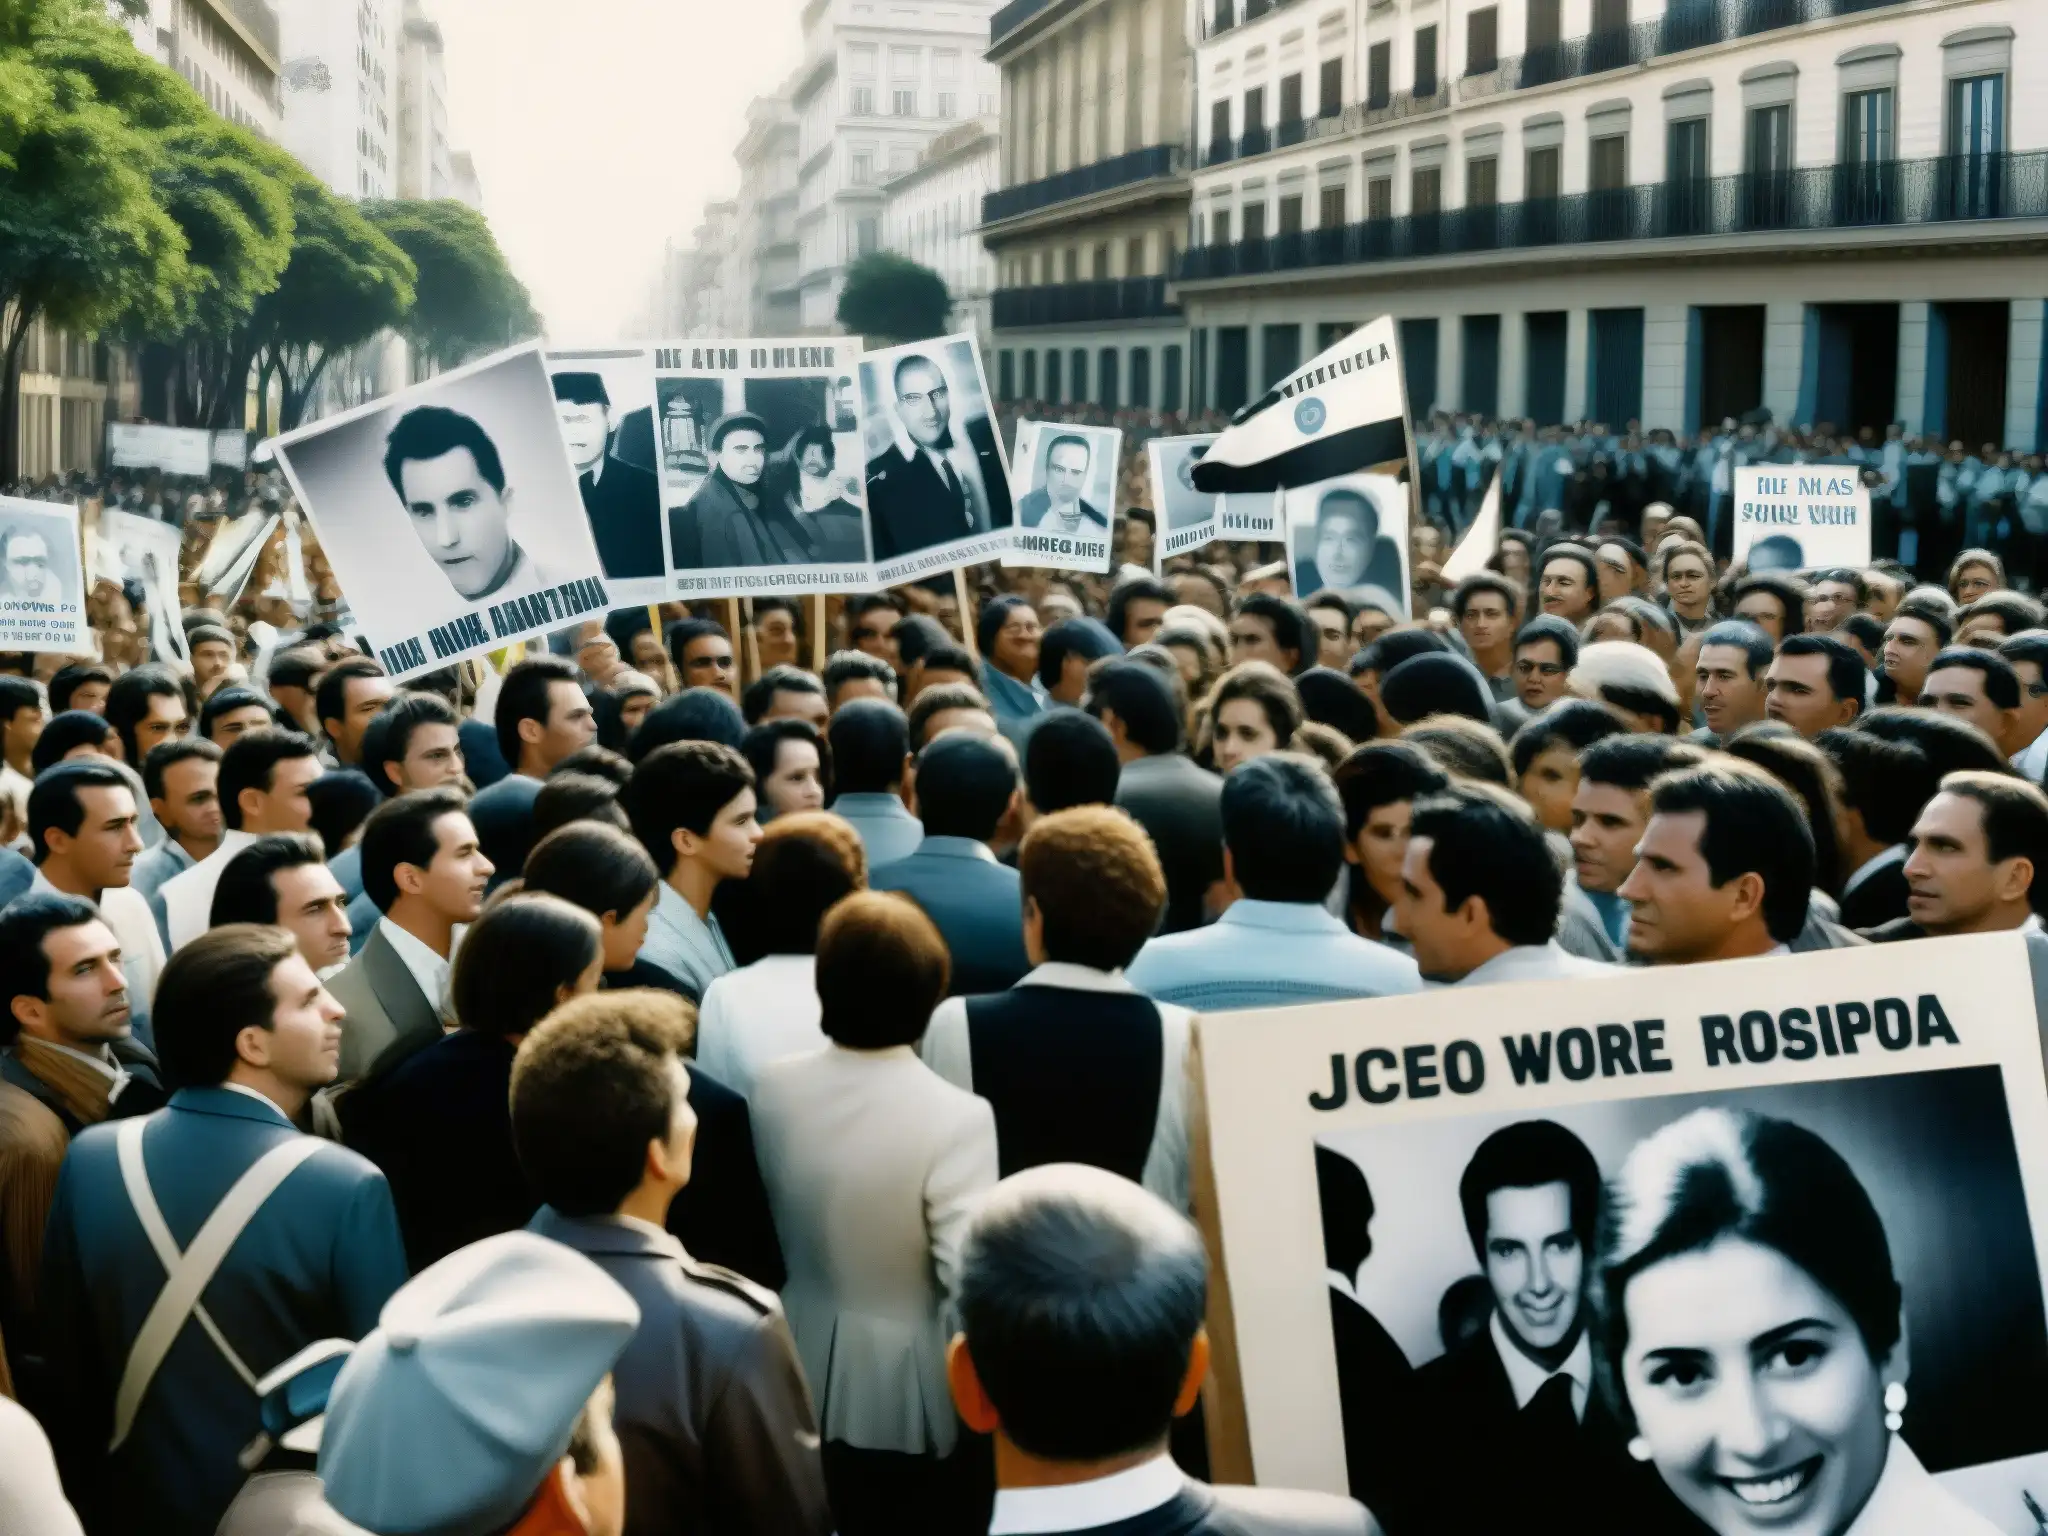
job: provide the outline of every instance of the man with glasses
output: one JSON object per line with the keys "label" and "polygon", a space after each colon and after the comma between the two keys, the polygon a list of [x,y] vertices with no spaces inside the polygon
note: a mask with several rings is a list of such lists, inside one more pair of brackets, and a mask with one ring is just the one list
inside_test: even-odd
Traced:
{"label": "man with glasses", "polygon": [[904,436],[867,464],[866,477],[875,556],[879,562],[1012,525],[1012,508],[1003,462],[985,413],[966,421],[962,432],[954,432],[952,391],[946,373],[936,359],[913,351],[898,358],[893,372],[894,414]]}
{"label": "man with glasses", "polygon": [[1546,613],[1530,620],[1515,636],[1513,678],[1518,701],[1529,717],[1536,715],[1564,696],[1571,668],[1577,663],[1578,633],[1568,621]]}

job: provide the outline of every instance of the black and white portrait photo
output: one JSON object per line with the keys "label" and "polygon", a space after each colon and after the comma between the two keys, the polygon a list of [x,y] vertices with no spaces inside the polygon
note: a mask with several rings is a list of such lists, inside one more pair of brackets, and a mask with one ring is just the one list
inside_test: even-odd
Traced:
{"label": "black and white portrait photo", "polygon": [[971,336],[954,336],[868,353],[861,362],[865,399],[866,488],[879,578],[884,581],[998,556],[1007,549],[1013,520],[1008,471],[990,414],[989,395],[978,350]]}
{"label": "black and white portrait photo", "polygon": [[1215,434],[1197,434],[1149,439],[1145,445],[1153,492],[1153,507],[1160,521],[1154,544],[1156,570],[1163,570],[1163,562],[1170,556],[1194,550],[1218,537],[1218,516],[1223,497],[1195,490],[1191,472]]}
{"label": "black and white portrait photo", "polygon": [[1018,421],[1011,456],[1017,481],[1013,487],[1016,527],[1012,550],[1004,558],[1004,565],[1051,567],[1106,573],[1111,565],[1116,486],[1122,438],[1121,429],[1028,421]]}
{"label": "black and white portrait photo", "polygon": [[1402,480],[1383,474],[1357,474],[1285,491],[1285,537],[1297,596],[1332,589],[1355,602],[1372,601],[1394,612],[1407,611],[1400,599],[1407,589],[1405,573],[1408,491]]}
{"label": "black and white portrait photo", "polygon": [[438,377],[348,413],[300,429],[275,441],[275,454],[314,525],[345,595],[388,669],[398,676],[565,624],[610,602],[576,473],[565,447],[553,381],[535,343]]}
{"label": "black and white portrait photo", "polygon": [[94,575],[120,584],[135,583],[141,588],[149,620],[152,655],[157,660],[189,660],[178,593],[181,534],[177,527],[139,514],[104,508],[100,514],[95,547]]}
{"label": "black and white portrait photo", "polygon": [[612,596],[624,603],[656,600],[665,595],[661,496],[654,425],[655,394],[652,351],[644,348],[550,352],[548,359],[559,425]]}
{"label": "black and white portrait photo", "polygon": [[78,508],[72,505],[0,496],[0,649],[88,653],[92,644],[85,621]]}
{"label": "black and white portrait photo", "polygon": [[846,397],[857,392],[858,341],[838,338],[812,341],[750,340],[659,347],[656,386],[664,433],[666,521],[671,596],[758,595],[844,589],[867,584],[869,561],[857,410]]}

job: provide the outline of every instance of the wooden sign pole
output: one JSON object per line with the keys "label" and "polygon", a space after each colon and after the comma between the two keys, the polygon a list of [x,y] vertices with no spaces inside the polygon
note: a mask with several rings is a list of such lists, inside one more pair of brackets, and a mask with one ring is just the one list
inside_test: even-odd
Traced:
{"label": "wooden sign pole", "polygon": [[745,665],[742,680],[742,687],[758,679],[761,672],[758,638],[755,626],[754,607],[752,597],[739,599],[744,631],[744,647]]}
{"label": "wooden sign pole", "polygon": [[827,599],[824,593],[814,593],[805,599],[806,623],[810,631],[812,662],[812,670],[822,675],[826,663],[828,647],[827,624]]}
{"label": "wooden sign pole", "polygon": [[1243,1393],[1241,1364],[1235,1335],[1233,1303],[1225,1263],[1202,1068],[1200,1018],[1196,1018],[1186,1057],[1190,1188],[1194,1216],[1210,1260],[1206,1325],[1211,1347],[1211,1371],[1202,1391],[1210,1461],[1211,1483],[1247,1485],[1255,1481]]}
{"label": "wooden sign pole", "polygon": [[956,567],[953,572],[954,587],[959,616],[962,641],[965,648],[978,664],[982,659],[978,650],[976,619],[964,568]]}

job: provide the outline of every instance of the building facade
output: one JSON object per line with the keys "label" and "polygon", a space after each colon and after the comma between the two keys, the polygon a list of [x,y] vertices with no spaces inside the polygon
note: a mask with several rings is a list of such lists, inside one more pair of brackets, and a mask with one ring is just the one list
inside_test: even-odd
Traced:
{"label": "building facade", "polygon": [[400,40],[397,103],[397,196],[403,199],[431,199],[456,196],[457,187],[449,129],[444,41],[438,25],[427,13],[421,0],[405,0]]}
{"label": "building facade", "polygon": [[964,120],[994,113],[999,76],[981,57],[993,7],[982,0],[902,0],[886,5],[871,0],[809,0],[802,14],[804,56],[788,91],[798,122],[798,322],[804,332],[823,335],[837,330],[836,309],[846,267],[860,255],[880,248],[884,182],[915,168],[929,142]]}
{"label": "building facade", "polygon": [[1184,0],[1013,0],[993,17],[986,56],[1002,75],[1000,186],[982,199],[982,237],[998,268],[992,303],[995,390],[1002,397],[1180,410],[1186,395],[1187,326],[1170,293],[1170,276],[1185,240],[1189,191],[1187,155],[1192,84]]}
{"label": "building facade", "polygon": [[991,296],[996,266],[979,233],[982,198],[996,189],[999,157],[998,120],[992,117],[964,122],[933,139],[915,167],[885,183],[880,237],[882,246],[934,270],[944,281],[954,302],[951,323],[956,331],[973,331],[985,351],[991,346]]}
{"label": "building facade", "polygon": [[787,94],[757,98],[747,109],[747,127],[735,154],[741,176],[736,198],[729,274],[736,291],[728,297],[728,309],[737,321],[734,332],[763,337],[795,334],[800,325],[798,213],[798,122]]}
{"label": "building facade", "polygon": [[283,63],[283,143],[303,164],[339,195],[357,198],[389,198],[397,195],[400,183],[399,110],[400,53],[404,27],[401,0],[279,0]]}
{"label": "building facade", "polygon": [[280,18],[268,0],[150,0],[145,14],[125,18],[138,48],[183,75],[213,112],[274,142],[282,135]]}
{"label": "building facade", "polygon": [[1189,319],[1196,402],[1230,410],[1353,326],[1382,312],[1399,319],[1411,407],[1686,430],[1764,409],[1780,422],[1880,429],[1888,423],[1967,442],[2031,446],[2043,437],[2043,299],[2048,296],[2048,16],[2021,0],[1394,0],[1335,6],[1310,0],[1202,0],[1191,242],[1173,288]]}

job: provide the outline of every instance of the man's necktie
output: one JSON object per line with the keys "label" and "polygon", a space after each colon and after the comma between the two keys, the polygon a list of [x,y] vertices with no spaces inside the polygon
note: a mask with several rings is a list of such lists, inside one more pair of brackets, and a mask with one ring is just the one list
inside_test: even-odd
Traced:
{"label": "man's necktie", "polygon": [[1522,1411],[1524,1419],[1545,1437],[1570,1438],[1577,1429],[1579,1423],[1575,1409],[1572,1378],[1563,1372],[1549,1377]]}
{"label": "man's necktie", "polygon": [[957,509],[971,527],[973,520],[972,510],[968,505],[961,481],[949,460],[942,457],[939,462],[942,477]]}

